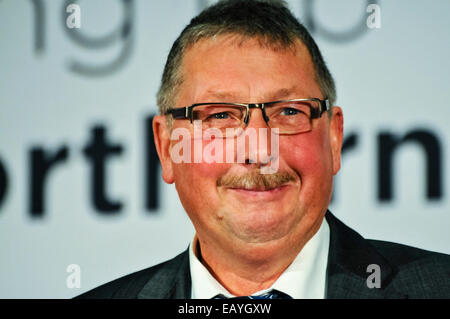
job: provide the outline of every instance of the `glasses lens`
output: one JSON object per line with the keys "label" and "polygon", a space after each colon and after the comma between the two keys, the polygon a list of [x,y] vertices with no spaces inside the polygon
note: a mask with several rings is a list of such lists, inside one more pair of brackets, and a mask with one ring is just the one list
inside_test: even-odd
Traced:
{"label": "glasses lens", "polygon": [[266,113],[269,118],[269,124],[271,128],[278,128],[280,133],[295,133],[306,132],[312,129],[311,116],[312,109],[319,108],[318,102],[314,101],[288,101],[286,102],[280,102],[266,106]]}
{"label": "glasses lens", "polygon": [[203,105],[197,106],[193,108],[193,119],[201,122],[203,130],[210,129],[217,129],[221,130],[224,136],[228,136],[234,129],[242,127],[242,120],[245,113],[246,108],[243,106],[232,105],[222,104],[213,104],[209,105]]}

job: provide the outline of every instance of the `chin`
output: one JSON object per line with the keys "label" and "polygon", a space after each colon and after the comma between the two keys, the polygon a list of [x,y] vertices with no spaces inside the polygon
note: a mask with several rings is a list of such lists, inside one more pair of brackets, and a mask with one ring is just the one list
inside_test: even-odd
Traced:
{"label": "chin", "polygon": [[288,235],[296,225],[296,219],[298,219],[292,211],[287,211],[278,209],[266,210],[255,210],[253,209],[249,211],[242,211],[228,215],[229,219],[226,223],[233,235],[243,242],[251,244],[266,243],[278,240]]}

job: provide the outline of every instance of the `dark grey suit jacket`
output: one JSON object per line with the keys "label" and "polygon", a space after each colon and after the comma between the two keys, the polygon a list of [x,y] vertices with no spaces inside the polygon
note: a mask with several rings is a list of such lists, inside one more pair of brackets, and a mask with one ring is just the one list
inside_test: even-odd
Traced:
{"label": "dark grey suit jacket", "polygon": [[[394,243],[365,239],[341,222],[328,211],[325,217],[330,227],[330,244],[328,260],[326,298],[450,298],[450,255],[432,252]],[[161,264],[131,274],[120,278],[89,291],[76,298],[175,298],[180,299],[191,298],[191,282],[189,266],[189,254],[187,250],[174,258]],[[366,281],[371,272],[366,272],[369,264],[376,264],[380,266],[381,274],[381,288],[369,288]]]}

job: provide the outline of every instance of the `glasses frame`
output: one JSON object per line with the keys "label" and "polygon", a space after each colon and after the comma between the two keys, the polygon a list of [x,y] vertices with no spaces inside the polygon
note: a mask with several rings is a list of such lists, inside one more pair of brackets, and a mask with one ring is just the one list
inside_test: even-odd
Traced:
{"label": "glasses frame", "polygon": [[327,98],[322,100],[318,98],[303,98],[301,99],[296,99],[280,100],[262,103],[248,103],[250,104],[242,103],[214,102],[206,103],[197,103],[187,106],[168,110],[164,115],[171,115],[173,119],[189,119],[191,124],[193,121],[193,109],[198,106],[209,105],[222,105],[237,106],[246,107],[246,111],[245,115],[243,119],[243,122],[247,127],[250,116],[250,109],[256,108],[261,109],[265,121],[268,125],[270,119],[266,114],[265,109],[266,107],[277,103],[294,102],[319,102],[319,108],[315,108],[311,107],[311,111],[310,120],[316,119],[321,117],[324,112],[330,110],[330,104]]}

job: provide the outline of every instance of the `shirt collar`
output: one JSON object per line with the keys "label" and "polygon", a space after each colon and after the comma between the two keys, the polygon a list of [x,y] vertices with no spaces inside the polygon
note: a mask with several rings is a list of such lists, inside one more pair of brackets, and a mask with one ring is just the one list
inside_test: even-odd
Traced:
{"label": "shirt collar", "polygon": [[207,269],[200,261],[197,256],[197,247],[198,241],[195,235],[189,247],[189,257],[190,269],[192,285],[191,298],[194,299],[210,299],[214,297],[219,294],[221,294],[227,297],[232,297],[232,295],[213,277]]}
{"label": "shirt collar", "polygon": [[[258,292],[253,295],[259,295],[270,290],[275,289],[285,293],[296,299],[322,299],[325,297],[326,275],[330,234],[329,227],[325,219],[324,219],[317,233],[310,239],[285,271],[280,276],[270,288]],[[190,270],[192,282],[192,292],[191,294],[193,299],[209,299],[219,294],[222,294],[227,297],[234,297],[231,293],[226,290],[210,273],[205,266],[201,263],[196,254],[197,240],[195,235],[189,247],[189,254]]]}

